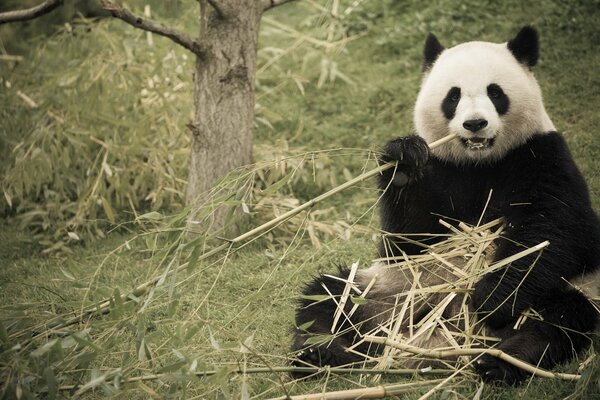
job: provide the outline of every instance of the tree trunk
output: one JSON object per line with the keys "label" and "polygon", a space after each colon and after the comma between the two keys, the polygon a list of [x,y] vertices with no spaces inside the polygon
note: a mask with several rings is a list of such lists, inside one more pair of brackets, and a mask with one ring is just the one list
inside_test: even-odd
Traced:
{"label": "tree trunk", "polygon": [[[259,26],[262,10],[261,3],[255,0],[200,0],[201,16],[201,37],[206,46],[202,55],[197,57],[194,84],[195,117],[191,126],[192,135],[191,159],[187,195],[188,204],[197,205],[205,202],[209,192],[217,181],[236,168],[250,163],[252,159],[252,147],[255,99],[255,80],[257,47]],[[222,228],[224,224],[225,210],[220,210],[213,215],[210,231]]]}

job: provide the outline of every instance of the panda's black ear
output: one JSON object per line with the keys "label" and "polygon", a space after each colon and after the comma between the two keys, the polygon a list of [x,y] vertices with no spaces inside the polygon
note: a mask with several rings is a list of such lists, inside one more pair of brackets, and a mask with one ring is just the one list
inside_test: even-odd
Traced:
{"label": "panda's black ear", "polygon": [[507,45],[509,49],[517,60],[530,68],[536,65],[539,57],[539,41],[538,32],[532,26],[524,26],[518,33],[515,38],[509,41]]}
{"label": "panda's black ear", "polygon": [[426,71],[431,68],[433,64],[444,49],[445,49],[440,43],[435,35],[429,32],[425,43],[424,54],[423,71]]}

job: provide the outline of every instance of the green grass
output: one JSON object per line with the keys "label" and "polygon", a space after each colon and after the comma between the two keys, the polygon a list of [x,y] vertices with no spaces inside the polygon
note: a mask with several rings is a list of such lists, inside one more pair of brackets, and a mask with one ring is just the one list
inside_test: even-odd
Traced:
{"label": "green grass", "polygon": [[[81,245],[69,247],[71,254],[41,252],[66,236],[65,223],[42,229],[41,224],[68,220],[70,213],[49,208],[52,198],[47,191],[24,191],[16,210],[3,205],[5,218],[0,229],[0,395],[11,399],[20,389],[23,396],[35,396],[58,385],[84,384],[109,373],[82,397],[146,398],[153,397],[219,398],[276,397],[288,393],[297,394],[371,386],[377,383],[355,376],[337,376],[309,381],[292,381],[286,374],[226,375],[229,369],[287,365],[295,302],[303,284],[314,274],[335,269],[334,263],[368,262],[375,255],[377,216],[372,208],[378,197],[371,181],[339,194],[314,208],[307,226],[302,216],[236,251],[196,263],[147,294],[124,304],[114,300],[146,281],[198,256],[186,237],[178,237],[180,222],[135,223],[127,200],[110,191],[112,181],[105,186],[120,228],[113,230],[102,204],[79,222],[92,232]],[[546,0],[537,2],[508,2],[441,0],[432,2],[387,0],[362,3],[337,24],[334,39],[356,35],[346,46],[331,49],[304,43],[258,74],[256,159],[266,163],[264,186],[289,178],[280,193],[257,193],[250,218],[245,221],[243,231],[273,217],[272,203],[285,211],[284,202],[306,201],[369,166],[365,152],[348,149],[378,149],[391,138],[412,132],[412,108],[419,87],[422,44],[427,33],[432,30],[447,47],[471,39],[506,41],[524,24],[533,24],[541,32],[541,60],[536,70],[548,110],[558,129],[565,133],[575,159],[588,181],[594,207],[600,211],[600,167],[599,109],[600,17],[598,1],[564,2]],[[13,89],[1,91],[0,160],[4,188],[38,184],[24,159],[17,170],[13,147],[33,135],[42,148],[70,152],[73,158],[99,151],[89,141],[90,134],[112,143],[109,166],[143,176],[129,192],[137,212],[159,210],[165,214],[183,215],[180,196],[169,191],[161,204],[146,204],[143,199],[154,186],[182,189],[175,177],[186,179],[185,127],[191,106],[190,59],[181,73],[166,57],[172,45],[155,37],[155,48],[148,49],[144,35],[116,21],[90,22],[47,38],[31,39],[24,61],[7,69],[0,63],[0,84],[10,80]],[[330,18],[305,3],[276,8],[262,24],[259,68],[297,41],[275,25],[281,23],[325,41]],[[536,379],[518,388],[484,386],[481,399],[558,399],[579,391],[574,383]],[[32,339],[30,335],[44,331],[50,319],[80,310],[112,297],[112,313]],[[171,101],[144,106],[140,93],[154,74],[187,84]],[[56,181],[74,182],[69,188],[86,188],[77,171],[82,168],[74,160],[72,165],[39,164],[36,169],[47,174],[40,187],[55,187]],[[438,399],[473,398],[479,387],[476,380],[458,380],[433,396]],[[297,155],[283,173],[271,158],[329,149],[340,149],[300,165]],[[163,379],[120,386],[113,376],[117,367],[125,378],[167,372]],[[47,212],[35,230],[25,227],[20,213],[33,210]],[[322,66],[332,62],[343,75],[318,87]],[[43,106],[30,111],[14,94],[15,87],[32,96]],[[578,398],[600,398],[597,370],[585,393]],[[182,9],[182,26],[193,27],[194,15]],[[210,378],[194,378],[189,371],[221,371]],[[340,221],[353,225],[351,238],[342,238]],[[94,85],[83,84],[98,74],[104,64],[111,66]],[[65,128],[45,112],[49,108],[66,120]],[[404,382],[408,377],[385,377],[381,383]],[[405,398],[416,399],[429,389],[419,389]],[[70,196],[76,198],[85,189],[69,189]],[[155,92],[162,96],[169,88],[161,85]],[[255,203],[262,199],[271,202],[260,209]],[[149,154],[155,162],[137,163]],[[59,132],[65,139],[48,143]],[[341,12],[352,2],[342,0]],[[562,368],[573,372],[576,364]],[[241,350],[244,341],[252,350]],[[68,80],[77,71],[77,81]],[[71,397],[71,391],[57,396]]]}

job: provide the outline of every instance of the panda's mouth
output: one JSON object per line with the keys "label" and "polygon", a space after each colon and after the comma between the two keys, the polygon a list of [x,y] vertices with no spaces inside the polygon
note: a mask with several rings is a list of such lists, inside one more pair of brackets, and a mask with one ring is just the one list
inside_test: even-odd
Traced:
{"label": "panda's mouth", "polygon": [[488,149],[492,147],[494,143],[494,138],[483,138],[473,137],[471,138],[461,138],[462,143],[466,148],[470,150],[477,151]]}

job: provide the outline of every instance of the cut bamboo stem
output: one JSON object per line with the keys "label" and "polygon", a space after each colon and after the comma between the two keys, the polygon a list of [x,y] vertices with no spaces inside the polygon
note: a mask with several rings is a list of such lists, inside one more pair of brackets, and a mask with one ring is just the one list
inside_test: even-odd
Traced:
{"label": "cut bamboo stem", "polygon": [[[236,237],[205,253],[198,257],[197,261],[201,261],[211,257],[236,244],[242,242],[259,234],[267,231],[288,220],[303,211],[311,208],[318,203],[346,189],[356,185],[391,168],[396,168],[397,162],[391,162],[379,166],[352,179],[281,215],[247,232]],[[98,313],[102,314],[110,312],[110,300],[106,299],[99,304],[57,325],[52,326],[51,329],[60,329],[77,323],[86,317]],[[128,301],[131,295],[138,297],[144,294],[148,289],[156,284],[161,279],[162,274],[138,286],[129,293],[121,296],[123,301]],[[456,138],[456,134],[451,134],[429,144],[429,149],[434,149]],[[185,263],[174,269],[171,273],[175,273],[183,270],[189,267],[189,263]],[[37,336],[41,335],[45,332],[40,332]]]}
{"label": "cut bamboo stem", "polygon": [[425,349],[391,340],[385,337],[371,336],[365,336],[364,340],[367,342],[381,344],[414,354],[424,356],[440,359],[459,356],[470,356],[489,355],[500,359],[536,376],[553,379],[559,379],[575,381],[580,379],[582,375],[563,373],[557,373],[542,369],[511,356],[499,349],[481,348],[446,350]]}
{"label": "cut bamboo stem", "polygon": [[443,380],[431,380],[420,382],[414,382],[402,384],[380,385],[380,386],[346,390],[329,392],[324,392],[286,397],[275,398],[270,400],[343,400],[366,399],[379,399],[391,396],[395,396],[406,393],[412,392],[416,389],[429,386],[443,382]]}
{"label": "cut bamboo stem", "polygon": [[[451,374],[455,371],[447,369],[391,369],[383,371],[379,369],[369,369],[338,367],[325,367],[321,368],[317,367],[257,367],[255,368],[242,368],[229,371],[228,373],[232,375],[251,375],[267,373],[298,373],[313,374],[327,372],[343,375],[377,375],[381,374],[388,375],[402,375],[406,376],[425,375],[442,376]],[[154,381],[166,378],[170,375],[165,373],[151,374],[121,379],[120,384],[131,384],[139,382],[145,382]],[[196,371],[192,374],[199,378],[214,376],[222,371],[219,370]],[[82,385],[62,385],[57,388],[61,391],[68,391],[77,390]],[[436,380],[426,382],[436,382]]]}

